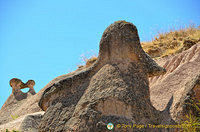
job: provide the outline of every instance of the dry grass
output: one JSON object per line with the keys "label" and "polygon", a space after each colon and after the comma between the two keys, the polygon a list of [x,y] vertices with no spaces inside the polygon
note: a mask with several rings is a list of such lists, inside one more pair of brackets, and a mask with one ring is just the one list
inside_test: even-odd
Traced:
{"label": "dry grass", "polygon": [[184,122],[183,120],[181,124],[184,126],[188,126],[190,127],[185,127],[183,131],[186,132],[199,132],[200,130],[200,115],[199,117],[200,113],[200,100],[191,99],[190,101],[189,99],[190,103],[185,103],[191,107],[187,114],[183,117],[185,117]]}
{"label": "dry grass", "polygon": [[190,48],[190,47],[198,42],[200,42],[200,26],[197,28],[193,27],[195,26],[191,26],[184,29],[176,30],[165,33],[160,33],[150,42],[142,42],[142,46],[146,53],[147,52],[151,57],[155,58],[158,57],[162,57],[174,54],[179,53]]}
{"label": "dry grass", "polygon": [[91,58],[86,60],[86,64],[85,67],[88,67],[92,65],[97,59],[97,58],[98,57],[95,56],[91,57]]}
{"label": "dry grass", "polygon": [[[94,53],[93,55],[90,55],[90,57],[86,57],[86,55],[81,55],[81,57],[85,64],[83,65],[78,65],[78,69],[87,68],[91,66],[97,59],[97,57]],[[88,58],[89,58],[89,59],[88,60]]]}

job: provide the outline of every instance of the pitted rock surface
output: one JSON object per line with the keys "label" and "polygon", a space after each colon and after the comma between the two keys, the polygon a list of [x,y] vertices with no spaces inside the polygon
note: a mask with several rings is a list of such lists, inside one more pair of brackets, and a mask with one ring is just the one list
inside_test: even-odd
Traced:
{"label": "pitted rock surface", "polygon": [[[106,127],[107,123],[111,122],[115,124],[119,123],[123,124],[128,122],[138,124],[161,124],[163,116],[161,111],[157,111],[152,105],[150,99],[149,84],[148,77],[156,76],[164,74],[166,70],[160,66],[144,52],[141,46],[136,26],[131,23],[124,21],[117,21],[109,26],[104,32],[101,39],[98,59],[92,66],[69,75],[68,77],[58,81],[53,84],[46,89],[40,99],[39,105],[45,112],[44,116],[39,126],[39,131],[43,132],[50,131],[58,132],[59,131],[92,131],[90,132],[99,131],[109,131]],[[156,130],[144,129],[140,131],[154,131]],[[117,129],[115,126],[115,131],[123,131],[123,129]],[[168,110],[169,106],[165,109]],[[130,131],[134,131],[132,128]]]}
{"label": "pitted rock surface", "polygon": [[172,116],[173,120],[174,120],[178,123],[180,123],[186,119],[186,115],[190,115],[189,114],[193,115],[193,116],[198,118],[199,116],[199,112],[195,105],[197,105],[199,108],[200,92],[200,75],[199,73],[196,77],[191,80],[182,88],[178,90],[174,93],[174,101],[171,108],[170,107],[170,112]]}

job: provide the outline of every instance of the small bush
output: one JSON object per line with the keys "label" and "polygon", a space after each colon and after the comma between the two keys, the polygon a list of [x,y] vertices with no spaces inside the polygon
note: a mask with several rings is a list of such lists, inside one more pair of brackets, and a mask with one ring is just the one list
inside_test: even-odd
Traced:
{"label": "small bush", "polygon": [[98,58],[94,56],[92,57],[91,58],[86,60],[86,67],[88,67],[92,65],[97,59]]}
{"label": "small bush", "polygon": [[[13,130],[11,131],[14,132],[19,132],[21,131]],[[10,132],[7,128],[6,131],[6,132]]]}
{"label": "small bush", "polygon": [[81,58],[84,63],[85,64],[77,65],[79,69],[82,68],[86,68],[90,66],[97,60],[97,56],[95,52],[91,51],[92,52],[88,52],[86,53],[81,55]]}
{"label": "small bush", "polygon": [[14,120],[18,118],[20,116],[18,115],[11,115],[11,118]]}
{"label": "small bush", "polygon": [[199,132],[200,130],[200,101],[195,102],[194,100],[190,100],[190,103],[185,103],[191,106],[193,110],[194,111],[190,110],[189,112],[190,113],[186,115],[185,118],[185,119],[182,123],[183,125],[192,126],[190,127],[185,127],[183,131],[186,132]]}

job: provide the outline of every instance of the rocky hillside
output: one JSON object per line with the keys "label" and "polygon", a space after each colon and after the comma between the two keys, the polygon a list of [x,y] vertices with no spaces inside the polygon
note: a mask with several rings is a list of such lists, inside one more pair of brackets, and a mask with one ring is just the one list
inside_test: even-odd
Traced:
{"label": "rocky hillside", "polygon": [[[29,80],[27,83],[23,83],[20,79],[14,78],[10,80],[10,85],[12,88],[12,93],[8,98],[2,107],[0,111],[0,130],[2,131],[6,129],[4,128],[10,129],[8,128],[14,129],[18,129],[21,121],[25,118],[25,115],[32,114],[40,111],[42,110],[38,107],[38,103],[40,96],[41,92],[42,94],[42,90],[38,93],[36,95],[34,88],[32,87],[36,84],[35,83],[33,80]],[[20,90],[27,87],[31,89],[26,93],[24,93]]]}
{"label": "rocky hillside", "polygon": [[166,74],[158,77],[154,77],[149,79],[150,81],[151,95],[152,102],[155,107],[160,110],[164,109],[168,101],[175,91],[182,88],[195,77],[200,73],[200,43],[197,43],[189,49],[178,54],[165,57],[156,60],[156,62],[162,66],[167,70]]}
{"label": "rocky hillside", "polygon": [[[124,21],[117,21],[109,26],[104,32],[100,42],[99,55],[88,60],[85,66],[80,66],[76,71],[57,77],[50,82],[36,94],[33,88],[35,82],[31,80],[26,83],[21,82],[21,80],[15,78],[10,81],[10,85],[14,90],[3,106],[0,111],[0,131],[5,131],[6,129],[13,130],[13,129],[28,132],[34,132],[38,131],[42,132],[75,131],[109,131],[107,124],[112,122],[114,125],[113,131],[138,131],[153,132],[158,131],[167,132],[165,131],[174,132],[184,130],[175,128],[153,128],[153,125],[176,125],[186,120],[186,116],[190,110],[194,116],[199,117],[198,113],[187,103],[191,100],[197,101],[200,100],[200,42],[200,34],[199,29],[193,28],[189,28],[164,34],[160,34],[153,42],[140,43],[136,27],[131,23]],[[29,86],[30,90],[28,93],[22,93],[21,89]],[[122,124],[132,125],[125,128]],[[154,59],[150,58],[149,53]]]}
{"label": "rocky hillside", "polygon": [[155,58],[162,57],[175,54],[180,53],[185,50],[189,49],[191,47],[195,44],[199,42],[200,42],[200,26],[197,28],[193,27],[195,26],[191,26],[184,29],[183,29],[172,31],[165,33],[161,33],[156,36],[153,41],[149,42],[144,42],[143,41],[142,46],[145,52],[147,52],[151,57]]}

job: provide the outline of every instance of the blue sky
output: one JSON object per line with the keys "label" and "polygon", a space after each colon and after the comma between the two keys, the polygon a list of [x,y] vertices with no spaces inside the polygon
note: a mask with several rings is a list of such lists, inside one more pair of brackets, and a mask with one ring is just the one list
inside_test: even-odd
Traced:
{"label": "blue sky", "polygon": [[47,83],[57,76],[68,73],[76,69],[78,64],[82,64],[81,55],[89,56],[95,53],[98,54],[99,43],[102,34],[106,27],[115,21],[120,20],[125,20],[134,23],[138,29],[141,41],[148,41],[159,32],[167,31],[171,29],[183,27],[192,24],[200,25],[200,0],[117,0],[101,0],[99,1],[91,0],[14,0],[0,0],[0,108],[11,93],[12,89],[9,85],[9,80],[15,77],[20,79],[25,82],[30,79],[34,79],[36,83],[35,88],[36,92],[43,88]]}

